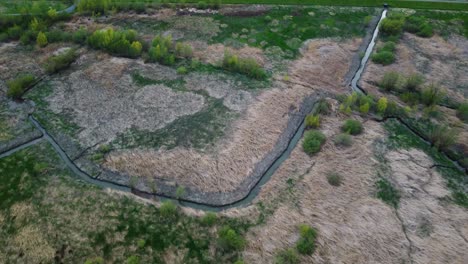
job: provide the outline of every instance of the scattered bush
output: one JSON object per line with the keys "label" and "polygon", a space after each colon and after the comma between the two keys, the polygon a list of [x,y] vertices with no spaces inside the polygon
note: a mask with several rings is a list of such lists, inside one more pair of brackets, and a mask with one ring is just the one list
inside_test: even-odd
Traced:
{"label": "scattered bush", "polygon": [[141,53],[142,47],[141,43],[137,39],[137,35],[136,31],[132,30],[119,31],[115,31],[111,28],[106,29],[96,30],[88,39],[88,44],[92,47],[98,49],[102,49],[107,51],[113,54],[133,58],[138,57]]}
{"label": "scattered bush", "polygon": [[299,230],[300,228],[300,238],[296,245],[296,247],[299,253],[309,255],[313,253],[315,249],[315,242],[317,235],[317,231],[313,228],[309,226],[305,225],[300,225]]}
{"label": "scattered bush", "polygon": [[377,109],[378,113],[383,114],[384,114],[387,108],[388,102],[387,98],[386,97],[382,97],[378,100],[377,105]]}
{"label": "scattered bush", "polygon": [[441,102],[445,96],[445,92],[440,89],[440,88],[433,84],[432,84],[422,89],[421,94],[421,102],[427,106],[429,106],[437,104]]}
{"label": "scattered bush", "polygon": [[391,64],[395,61],[395,57],[393,53],[388,51],[382,51],[380,52],[374,53],[371,58],[373,62],[378,64],[387,65]]}
{"label": "scattered bush", "polygon": [[290,248],[279,252],[277,255],[275,260],[275,264],[295,264],[299,263],[299,257],[297,251],[294,249]]}
{"label": "scattered bush", "polygon": [[212,212],[208,212],[202,217],[201,221],[203,225],[208,226],[212,226],[216,223],[217,217],[217,215],[216,214]]}
{"label": "scattered bush", "polygon": [[383,77],[381,81],[379,82],[379,86],[387,91],[393,91],[397,89],[397,85],[399,78],[399,74],[396,72],[390,71],[392,72],[386,72]]}
{"label": "scattered bush", "polygon": [[48,43],[47,37],[46,36],[43,32],[39,32],[37,36],[36,42],[39,47],[45,47]]}
{"label": "scattered bush", "polygon": [[433,125],[429,131],[429,139],[434,146],[438,149],[447,149],[454,145],[457,139],[458,134],[456,130],[452,129],[445,125]]}
{"label": "scattered bush", "polygon": [[404,89],[409,91],[411,92],[415,92],[419,91],[420,87],[424,81],[424,79],[422,75],[415,73],[416,74],[412,74],[407,77],[405,82]]}
{"label": "scattered bush", "polygon": [[254,59],[250,58],[240,58],[236,55],[234,55],[228,52],[225,52],[224,57],[222,64],[223,68],[227,70],[244,74],[257,79],[262,79],[266,77],[266,74],[264,70]]}
{"label": "scattered bush", "polygon": [[321,147],[324,143],[326,139],[326,137],[324,134],[317,130],[309,130],[311,131],[307,131],[304,137],[303,146],[304,151],[308,154],[312,155],[320,151]]}
{"label": "scattered bush", "polygon": [[55,73],[59,71],[68,67],[71,63],[75,61],[78,56],[75,49],[69,49],[69,50],[62,54],[54,56],[49,57],[46,62],[45,67],[47,73],[52,74],[50,73]]}
{"label": "scattered bush", "polygon": [[465,122],[468,122],[468,102],[463,102],[465,103],[460,104],[457,110],[457,116],[462,120]]}
{"label": "scattered bush", "polygon": [[382,200],[386,203],[396,208],[396,206],[397,208],[399,203],[400,195],[398,191],[388,180],[384,178],[380,178],[377,182],[377,197]]}
{"label": "scattered bush", "polygon": [[244,238],[233,229],[228,226],[223,226],[219,232],[219,244],[224,250],[231,251],[240,250],[245,247],[245,242]]}
{"label": "scattered bush", "polygon": [[320,124],[320,119],[319,115],[316,115],[311,114],[307,115],[305,120],[305,124],[307,128],[318,128]]}
{"label": "scattered bush", "polygon": [[327,174],[327,180],[330,185],[335,186],[340,186],[342,182],[342,176],[340,174],[333,172]]}
{"label": "scattered bush", "polygon": [[161,215],[166,216],[166,217],[171,216],[175,214],[177,209],[176,205],[171,201],[167,200],[169,201],[166,201],[161,204],[160,211]]}
{"label": "scattered bush", "polygon": [[352,145],[352,137],[347,133],[341,133],[337,135],[334,140],[335,145],[339,146],[343,146],[347,147]]}
{"label": "scattered bush", "polygon": [[8,90],[7,91],[7,96],[12,98],[14,99],[18,99],[22,96],[26,89],[36,81],[36,78],[31,74],[25,74],[19,76],[13,80],[7,81]]}
{"label": "scattered bush", "polygon": [[343,132],[350,133],[348,134],[355,135],[360,134],[362,131],[363,130],[362,125],[359,121],[351,119],[347,119],[341,128]]}

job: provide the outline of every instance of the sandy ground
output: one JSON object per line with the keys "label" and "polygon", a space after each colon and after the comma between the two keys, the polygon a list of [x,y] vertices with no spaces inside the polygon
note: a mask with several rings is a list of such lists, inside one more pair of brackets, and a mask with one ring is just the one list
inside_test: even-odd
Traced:
{"label": "sandy ground", "polygon": [[[388,178],[395,183],[402,195],[400,208],[396,210],[375,197],[375,185],[379,163],[372,150],[383,141],[384,131],[380,124],[370,121],[364,123],[365,130],[363,134],[355,137],[353,145],[348,148],[337,148],[332,142],[332,137],[339,132],[339,128],[342,118],[330,117],[324,123],[321,129],[327,136],[327,141],[319,155],[308,157],[299,145],[292,154],[263,189],[257,201],[271,206],[275,209],[264,224],[251,229],[247,235],[248,245],[244,253],[245,263],[273,263],[275,254],[282,249],[293,247],[298,239],[298,224],[308,224],[319,231],[317,251],[311,256],[301,256],[301,263],[412,263],[465,263],[468,258],[466,251],[467,243],[468,212],[453,204],[439,199],[449,194],[441,175],[428,168],[433,164],[426,155],[418,150],[384,152],[390,169]],[[337,188],[327,183],[326,176],[328,172],[336,172],[343,176],[343,184]],[[233,216],[238,215],[251,214],[252,207],[226,213]],[[293,189],[288,189],[288,178],[296,183]],[[277,196],[282,197],[278,203]]]}
{"label": "sandy ground", "polygon": [[[245,114],[238,120],[234,122],[226,138],[212,151],[205,153],[192,149],[178,148],[169,151],[161,150],[145,150],[113,152],[105,161],[104,166],[112,170],[124,172],[130,175],[149,177],[156,177],[174,181],[181,185],[194,187],[203,191],[227,191],[235,189],[240,182],[251,173],[254,167],[273,147],[286,125],[288,118],[288,112],[298,106],[303,99],[315,90],[338,91],[346,88],[340,88],[340,83],[336,82],[336,78],[341,79],[346,74],[352,55],[351,48],[357,48],[358,41],[337,44],[332,40],[323,40],[311,41],[304,52],[304,57],[292,62],[291,66],[293,74],[291,80],[286,82],[280,81],[275,82],[272,88],[260,94],[247,109]],[[216,94],[217,90],[209,89],[209,94]],[[323,65],[319,71],[314,65]],[[315,76],[312,80],[309,76]]]}

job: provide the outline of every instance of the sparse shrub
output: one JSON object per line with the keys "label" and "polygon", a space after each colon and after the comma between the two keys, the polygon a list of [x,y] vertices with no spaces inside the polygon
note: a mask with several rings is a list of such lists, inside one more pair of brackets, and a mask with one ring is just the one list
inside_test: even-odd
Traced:
{"label": "sparse shrub", "polygon": [[416,74],[412,74],[407,77],[405,82],[404,89],[409,91],[412,92],[417,92],[424,81],[424,79],[422,75],[415,73]]}
{"label": "sparse shrub", "polygon": [[154,38],[152,42],[152,46],[149,51],[149,55],[150,61],[157,62],[167,65],[173,65],[175,62],[175,58],[174,54],[171,53],[172,48],[173,50],[172,36],[162,37],[164,36],[159,35]]}
{"label": "sparse shrub", "polygon": [[319,115],[316,115],[310,114],[306,116],[305,123],[306,127],[311,128],[318,128],[320,124],[320,119]]}
{"label": "sparse shrub", "polygon": [[388,102],[386,97],[382,97],[378,100],[377,105],[377,109],[378,113],[383,114],[384,114],[387,108]]}
{"label": "sparse shrub", "polygon": [[176,198],[179,199],[180,199],[185,196],[186,192],[185,188],[183,186],[179,186],[178,188],[177,186],[176,193]]}
{"label": "sparse shrub", "polygon": [[437,106],[438,105],[430,105],[432,106],[428,106],[423,109],[423,116],[426,118],[434,118],[439,119],[443,116],[442,112],[440,112]]}
{"label": "sparse shrub", "polygon": [[363,130],[362,125],[359,121],[351,119],[347,119],[341,128],[343,132],[350,133],[348,134],[355,135],[360,134],[362,131]]}
{"label": "sparse shrub", "polygon": [[197,3],[197,8],[200,9],[207,9],[208,7],[207,3],[205,1],[201,1]]}
{"label": "sparse shrub", "polygon": [[143,239],[139,239],[137,242],[138,249],[139,248],[141,249],[145,247],[146,243],[147,242]]}
{"label": "sparse shrub", "polygon": [[49,8],[48,12],[47,10],[47,16],[52,20],[56,19],[58,15],[57,10],[52,8]]}
{"label": "sparse shrub", "polygon": [[386,72],[383,77],[379,84],[380,87],[387,91],[393,91],[397,89],[397,85],[399,78],[399,74],[396,72],[392,72],[394,71],[390,72]]}
{"label": "sparse shrub", "polygon": [[20,42],[24,45],[26,45],[34,43],[36,41],[37,43],[37,35],[34,31],[30,30],[27,30],[22,34],[20,38]]}
{"label": "sparse shrub", "polygon": [[59,30],[51,30],[53,31],[45,32],[48,43],[53,43],[70,40],[72,36],[67,32],[66,32]]}
{"label": "sparse shrub", "polygon": [[72,35],[72,41],[79,44],[85,44],[88,36],[88,33],[86,29],[82,27],[79,30],[75,31]]}
{"label": "sparse shrub", "polygon": [[92,47],[98,49],[102,49],[114,54],[127,57],[135,57],[141,55],[141,43],[137,41],[137,34],[135,30],[114,31],[111,27],[106,29],[96,30],[88,39],[88,44]]}
{"label": "sparse shrub", "polygon": [[176,205],[171,201],[167,200],[169,201],[166,201],[161,204],[160,211],[161,215],[166,216],[166,217],[171,216],[175,214],[177,209]]}
{"label": "sparse shrub", "polygon": [[244,238],[233,229],[228,226],[223,226],[219,232],[219,246],[225,250],[230,251],[240,250],[245,247],[245,242]]}
{"label": "sparse shrub", "polygon": [[104,264],[104,259],[101,257],[97,257],[90,259],[86,260],[84,264]]}
{"label": "sparse shrub", "polygon": [[82,0],[78,2],[77,6],[78,12],[93,13],[105,13],[111,6],[111,0]]}
{"label": "sparse shrub", "polygon": [[43,22],[37,19],[38,18],[33,18],[31,22],[30,23],[30,29],[35,32],[38,32],[43,30],[46,29],[46,28]]}
{"label": "sparse shrub", "polygon": [[290,248],[281,251],[277,254],[275,260],[275,264],[295,264],[299,263],[299,257],[297,251],[294,249]]}
{"label": "sparse shrub", "polygon": [[299,230],[300,228],[300,238],[296,245],[296,247],[299,253],[309,255],[313,253],[315,249],[315,242],[317,235],[317,231],[313,228],[309,226],[305,225],[300,225]]}
{"label": "sparse shrub", "polygon": [[126,264],[140,264],[140,258],[138,256],[134,255],[130,256],[128,259],[127,257]]}
{"label": "sparse shrub", "polygon": [[430,24],[425,17],[417,16],[412,16],[408,17],[405,24],[404,29],[409,32],[417,35],[423,37],[430,37],[434,34],[432,26]]}
{"label": "sparse shrub", "polygon": [[176,56],[180,57],[189,58],[193,56],[193,50],[191,46],[189,44],[177,42],[175,48],[175,52]]}
{"label": "sparse shrub", "polygon": [[341,133],[337,135],[334,140],[335,145],[340,146],[345,146],[347,147],[352,145],[352,137],[347,133]]}
{"label": "sparse shrub", "polygon": [[322,145],[325,143],[326,137],[323,133],[317,130],[309,130],[311,131],[307,131],[304,137],[303,146],[304,151],[309,155],[312,155],[320,151]]}
{"label": "sparse shrub", "polygon": [[78,56],[75,49],[71,49],[66,52],[62,54],[54,56],[49,57],[46,62],[45,65],[46,72],[50,74],[55,73],[59,71],[68,67],[74,61],[75,61]]}
{"label": "sparse shrub", "polygon": [[439,149],[447,149],[454,145],[457,139],[458,134],[456,130],[452,129],[445,125],[433,125],[429,131],[429,139],[434,146]]}
{"label": "sparse shrub", "polygon": [[388,65],[393,63],[395,61],[395,57],[393,53],[388,51],[382,51],[380,52],[374,53],[371,58],[373,62],[384,65]]}
{"label": "sparse shrub", "polygon": [[267,76],[264,70],[254,59],[250,58],[240,58],[236,55],[234,55],[228,52],[225,52],[223,62],[222,61],[223,68],[230,71],[242,73],[254,78],[258,79],[262,79]]}
{"label": "sparse shrub", "polygon": [[191,69],[198,69],[196,68],[200,67],[201,63],[197,58],[193,58],[191,61],[190,66]]}
{"label": "sparse shrub", "polygon": [[188,72],[186,67],[182,66],[178,68],[177,69],[177,74],[183,75],[188,73],[186,72]]}
{"label": "sparse shrub", "polygon": [[218,216],[214,213],[212,212],[208,212],[202,217],[201,221],[203,225],[208,226],[212,226],[216,223],[217,217]]}
{"label": "sparse shrub", "polygon": [[430,85],[422,89],[421,94],[421,102],[427,106],[433,105],[437,104],[441,102],[445,96],[445,92],[440,89],[440,88],[433,84]]}
{"label": "sparse shrub", "polygon": [[394,52],[396,48],[396,44],[394,42],[390,41],[386,42],[385,42],[383,46],[382,46],[377,50],[378,52],[385,51],[392,52],[392,53]]}
{"label": "sparse shrub", "polygon": [[39,47],[45,47],[48,43],[47,37],[46,36],[43,32],[39,32],[37,36],[36,42]]}
{"label": "sparse shrub", "polygon": [[413,92],[405,92],[401,94],[400,95],[400,99],[401,97],[402,101],[412,106],[418,104],[420,97],[419,93]]}
{"label": "sparse shrub", "polygon": [[25,75],[21,75],[14,79],[13,80],[7,81],[8,90],[7,91],[7,96],[12,98],[14,99],[18,99],[22,96],[26,89],[36,81],[36,78],[31,74],[23,74]]}
{"label": "sparse shrub", "polygon": [[328,115],[330,113],[330,109],[331,107],[328,101],[324,99],[320,99],[318,103],[317,104],[316,113],[319,114],[324,115]]}
{"label": "sparse shrub", "polygon": [[468,122],[468,101],[459,105],[458,109],[457,110],[457,116],[462,120],[465,122]]}
{"label": "sparse shrub", "polygon": [[340,186],[342,182],[342,176],[339,174],[335,172],[332,172],[327,174],[327,180],[330,185],[335,186]]}
{"label": "sparse shrub", "polygon": [[233,263],[235,264],[244,264],[246,263],[242,260],[237,260],[237,261]]}
{"label": "sparse shrub", "polygon": [[128,52],[129,57],[134,58],[136,58],[140,56],[142,51],[142,44],[138,41],[133,41],[129,48],[129,54]]}
{"label": "sparse shrub", "polygon": [[7,33],[0,33],[0,42],[6,42],[9,38]]}
{"label": "sparse shrub", "polygon": [[396,208],[396,206],[397,208],[399,203],[400,195],[398,191],[388,180],[384,178],[380,178],[377,182],[377,197],[382,200],[386,203]]}
{"label": "sparse shrub", "polygon": [[433,27],[428,23],[426,23],[421,26],[419,31],[417,33],[418,36],[426,38],[432,37],[434,34]]}
{"label": "sparse shrub", "polygon": [[7,33],[9,38],[14,40],[18,40],[22,34],[23,30],[20,26],[16,25],[13,26],[9,28],[8,27]]}

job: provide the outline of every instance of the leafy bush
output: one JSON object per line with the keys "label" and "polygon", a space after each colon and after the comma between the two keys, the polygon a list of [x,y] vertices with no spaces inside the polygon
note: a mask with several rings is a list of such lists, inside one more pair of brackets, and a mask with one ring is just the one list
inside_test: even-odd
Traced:
{"label": "leafy bush", "polygon": [[342,176],[340,174],[333,172],[327,174],[327,180],[330,185],[335,186],[340,186],[342,182]]}
{"label": "leafy bush", "polygon": [[216,214],[212,212],[208,212],[203,216],[201,220],[202,224],[208,226],[212,226],[216,223],[217,217],[217,215]]}
{"label": "leafy bush", "polygon": [[445,92],[440,89],[440,88],[433,84],[432,84],[422,89],[421,94],[421,102],[427,106],[433,105],[437,104],[441,102],[445,96]]}
{"label": "leafy bush", "polygon": [[424,77],[422,75],[415,73],[416,74],[411,74],[406,78],[405,82],[404,89],[413,92],[417,92],[424,81]]}
{"label": "leafy bush", "polygon": [[348,134],[355,135],[360,134],[362,131],[363,130],[362,125],[359,121],[351,119],[347,119],[341,128],[343,132],[350,133]]}
{"label": "leafy bush", "polygon": [[457,110],[457,116],[462,120],[465,122],[468,122],[468,102],[463,102],[465,103],[460,104]]}
{"label": "leafy bush", "polygon": [[252,58],[240,58],[236,55],[234,55],[228,52],[225,52],[224,57],[222,64],[223,68],[227,70],[244,74],[257,79],[262,79],[266,77],[266,74],[263,68]]}
{"label": "leafy bush", "polygon": [[171,201],[167,200],[169,201],[166,201],[161,204],[160,211],[161,215],[166,216],[166,217],[171,216],[175,214],[177,209],[176,205]]}
{"label": "leafy bush", "polygon": [[245,247],[245,242],[244,238],[233,229],[228,226],[223,226],[219,232],[219,246],[225,250],[230,251],[240,250]]}
{"label": "leafy bush", "polygon": [[377,197],[382,200],[386,203],[394,207],[398,207],[400,196],[399,192],[398,191],[387,179],[383,178],[382,178],[377,181]]}
{"label": "leafy bush", "polygon": [[39,32],[37,36],[36,42],[39,47],[45,47],[48,43],[47,37],[46,36],[43,32]]}
{"label": "leafy bush", "polygon": [[88,39],[88,44],[92,47],[98,49],[102,49],[114,54],[122,56],[134,58],[140,56],[142,48],[141,42],[137,41],[137,33],[133,30],[115,31],[111,28],[106,29],[96,30]]}
{"label": "leafy bush", "polygon": [[405,20],[404,19],[404,18],[397,17],[399,18],[386,17],[388,18],[383,19],[380,26],[380,29],[384,35],[390,36],[391,35],[399,35],[402,31]]}
{"label": "leafy bush", "polygon": [[387,108],[388,102],[387,98],[386,97],[382,97],[378,100],[377,105],[377,109],[378,113],[383,114],[384,114]]}
{"label": "leafy bush", "polygon": [[326,137],[324,134],[317,130],[309,130],[311,131],[307,131],[304,137],[303,146],[304,151],[308,154],[312,155],[320,151],[321,147],[324,143],[326,139]]}
{"label": "leafy bush", "polygon": [[387,65],[391,64],[395,61],[395,57],[393,53],[388,51],[384,51],[386,50],[379,52],[373,54],[371,58],[374,63],[382,64],[383,65]]}
{"label": "leafy bush", "polygon": [[36,80],[36,78],[31,74],[25,74],[19,76],[13,80],[7,81],[8,90],[7,91],[7,96],[16,99],[22,98],[21,97],[27,88],[33,84]]}
{"label": "leafy bush", "polygon": [[434,125],[430,128],[429,133],[429,139],[434,146],[439,149],[447,149],[454,145],[457,139],[458,134],[456,130],[452,129],[445,125]]}
{"label": "leafy bush", "polygon": [[296,250],[291,248],[284,250],[279,252],[276,257],[275,260],[275,264],[295,264],[299,263],[299,257]]}
{"label": "leafy bush", "polygon": [[340,146],[345,146],[347,147],[352,145],[352,137],[347,133],[341,133],[337,135],[334,140],[335,145]]}
{"label": "leafy bush", "polygon": [[305,120],[305,124],[307,128],[318,128],[320,124],[320,119],[319,115],[316,115],[311,114],[307,115]]}
{"label": "leafy bush", "polygon": [[69,50],[62,54],[54,56],[49,57],[46,62],[45,67],[47,73],[52,74],[50,73],[55,73],[59,71],[68,67],[71,63],[75,61],[78,56],[75,49],[69,49]]}
{"label": "leafy bush", "polygon": [[387,91],[393,91],[397,89],[398,79],[399,81],[400,75],[396,72],[392,71],[390,72],[386,72],[383,77],[381,81],[380,79],[379,86],[381,87]]}
{"label": "leafy bush", "polygon": [[299,230],[300,228],[300,238],[296,245],[296,247],[299,253],[309,255],[313,253],[315,249],[315,242],[317,235],[317,231],[313,228],[309,226],[305,225],[300,225]]}

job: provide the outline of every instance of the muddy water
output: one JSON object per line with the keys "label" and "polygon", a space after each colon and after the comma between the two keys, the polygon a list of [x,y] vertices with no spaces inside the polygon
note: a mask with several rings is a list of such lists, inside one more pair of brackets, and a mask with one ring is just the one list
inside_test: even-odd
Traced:
{"label": "muddy water", "polygon": [[375,29],[371,40],[365,52],[365,54],[361,61],[360,66],[358,70],[355,74],[351,82],[352,90],[358,92],[365,93],[365,91],[359,87],[358,83],[364,70],[368,60],[369,60],[371,54],[376,43],[376,40],[378,36],[379,30],[380,25],[382,21],[386,16],[388,10],[385,8],[382,13],[381,17]]}

